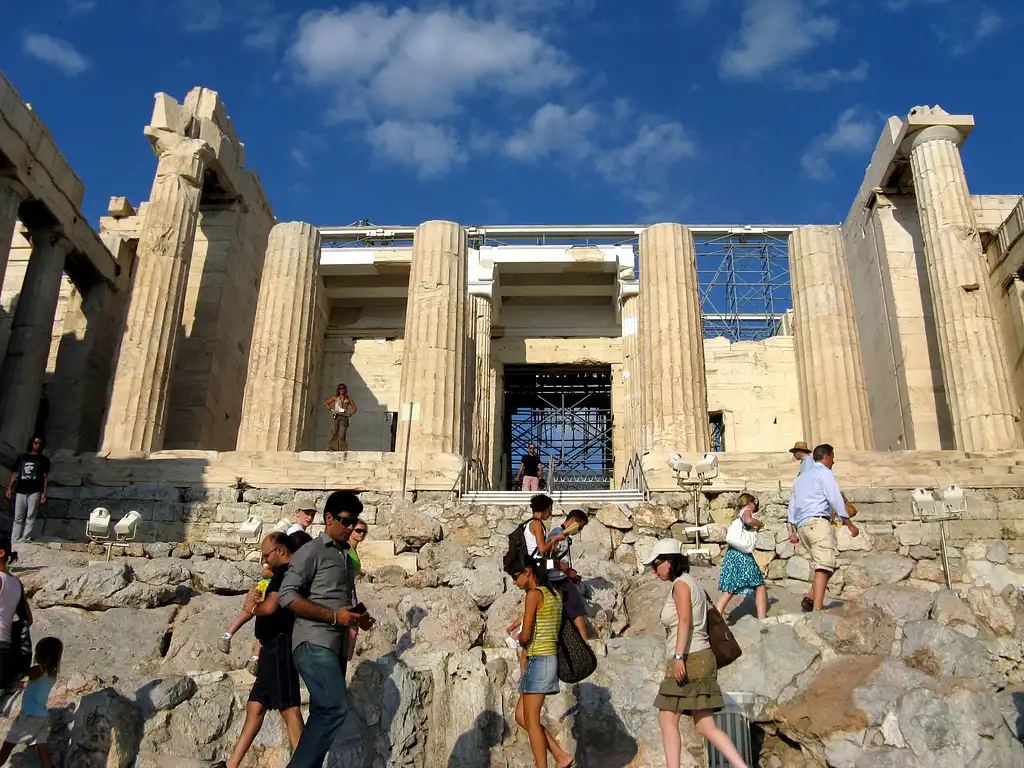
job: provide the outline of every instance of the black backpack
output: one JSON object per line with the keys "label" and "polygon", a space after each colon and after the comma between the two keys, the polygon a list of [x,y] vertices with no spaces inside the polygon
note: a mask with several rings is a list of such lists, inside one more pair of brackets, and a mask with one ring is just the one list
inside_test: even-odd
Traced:
{"label": "black backpack", "polygon": [[535,519],[533,517],[518,525],[508,536],[508,549],[503,560],[503,565],[506,572],[511,572],[510,569],[518,569],[523,564],[538,560],[535,553],[528,553],[525,538],[525,528]]}

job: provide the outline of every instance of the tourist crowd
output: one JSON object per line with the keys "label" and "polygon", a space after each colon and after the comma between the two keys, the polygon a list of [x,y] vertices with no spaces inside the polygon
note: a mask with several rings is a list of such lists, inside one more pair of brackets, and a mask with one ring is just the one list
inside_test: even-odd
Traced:
{"label": "tourist crowd", "polygon": [[[262,578],[245,597],[243,609],[218,642],[219,651],[230,653],[233,636],[252,619],[256,641],[247,668],[255,677],[246,708],[245,722],[231,755],[214,766],[239,768],[261,728],[268,709],[281,713],[293,748],[290,768],[319,768],[350,713],[345,674],[360,631],[372,630],[376,621],[357,597],[357,580],[361,567],[356,547],[367,535],[360,498],[350,491],[336,491],[327,497],[323,511],[324,532],[313,538],[307,532],[317,510],[301,507],[291,528],[266,535],[261,544]],[[742,653],[722,617],[734,595],[754,594],[758,618],[766,617],[768,602],[764,577],[754,556],[759,503],[751,493],[741,493],[726,539],[728,549],[722,561],[717,606],[690,572],[690,561],[676,538],[658,540],[642,563],[656,578],[672,584],[659,617],[665,629],[665,671],[653,704],[658,710],[667,768],[679,768],[681,756],[680,716],[688,715],[699,733],[735,768],[747,766],[729,737],[715,722],[714,713],[725,706],[717,671]],[[541,722],[545,697],[559,693],[560,682],[576,683],[593,673],[598,660],[589,646],[581,576],[572,565],[572,541],[590,522],[586,510],[572,509],[558,526],[548,529],[554,501],[543,493],[530,499],[531,516],[511,533],[503,567],[524,596],[521,616],[508,627],[509,645],[520,652],[520,682],[514,722],[527,733],[536,768],[547,768],[549,753],[558,768],[574,768],[576,760]],[[20,713],[0,749],[1,766],[18,744],[35,746],[41,766],[51,766],[47,700],[60,666],[63,646],[59,638],[45,637],[32,649],[30,634],[32,615],[20,581],[8,570],[15,557],[11,536],[0,537],[0,706],[9,711],[16,691],[22,690]],[[836,568],[836,525],[846,525],[852,537],[859,534],[832,471],[835,450],[825,443],[812,449],[800,442],[791,451],[800,464],[787,513],[791,542],[803,546],[814,569],[811,591],[802,601],[803,610],[821,610],[829,577]],[[18,497],[15,533],[28,538],[38,504],[44,502],[49,466],[41,456],[42,441],[34,440],[27,454],[21,457],[7,493]],[[300,677],[309,693],[309,720],[302,722]]]}

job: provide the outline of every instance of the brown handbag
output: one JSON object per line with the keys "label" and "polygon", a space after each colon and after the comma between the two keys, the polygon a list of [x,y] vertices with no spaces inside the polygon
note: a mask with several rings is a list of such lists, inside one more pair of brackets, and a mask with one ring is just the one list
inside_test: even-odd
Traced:
{"label": "brown handbag", "polygon": [[718,669],[724,668],[742,656],[742,650],[726,622],[709,596],[705,593],[707,601],[707,629],[711,649],[715,657]]}

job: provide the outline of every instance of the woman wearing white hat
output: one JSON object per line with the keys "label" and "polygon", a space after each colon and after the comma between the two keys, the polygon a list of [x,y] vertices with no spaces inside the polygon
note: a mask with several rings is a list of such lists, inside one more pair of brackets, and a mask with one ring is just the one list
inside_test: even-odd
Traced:
{"label": "woman wearing white hat", "polygon": [[660,580],[673,582],[672,590],[662,609],[661,620],[667,630],[666,653],[669,662],[654,705],[659,709],[659,725],[662,735],[667,768],[679,768],[682,746],[679,725],[680,714],[689,714],[698,733],[706,739],[736,768],[748,768],[728,735],[715,724],[713,713],[725,705],[717,679],[717,665],[710,644],[707,627],[707,612],[711,604],[704,590],[689,573],[689,560],[682,552],[682,543],[675,539],[665,539],[656,543],[644,565],[649,566]]}

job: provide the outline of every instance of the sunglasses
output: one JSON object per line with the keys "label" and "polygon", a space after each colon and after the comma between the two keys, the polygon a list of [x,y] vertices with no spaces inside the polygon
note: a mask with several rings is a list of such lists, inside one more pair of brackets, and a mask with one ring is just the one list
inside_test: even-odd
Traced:
{"label": "sunglasses", "polygon": [[340,522],[340,524],[346,527],[354,527],[358,522],[358,518],[346,517],[335,518]]}
{"label": "sunglasses", "polygon": [[367,529],[354,529],[353,534],[365,535],[368,532]]}

